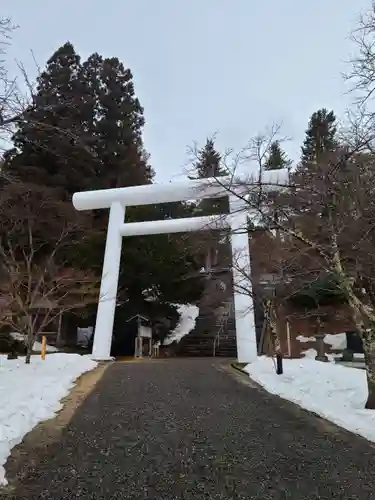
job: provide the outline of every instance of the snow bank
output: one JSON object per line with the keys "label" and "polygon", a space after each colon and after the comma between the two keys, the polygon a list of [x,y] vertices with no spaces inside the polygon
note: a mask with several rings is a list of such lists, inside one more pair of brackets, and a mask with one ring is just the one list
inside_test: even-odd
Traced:
{"label": "snow bank", "polygon": [[[347,345],[346,333],[338,333],[336,334],[326,334],[324,338],[324,343],[330,345],[331,349],[338,350],[342,350],[346,349]],[[315,342],[316,340],[315,336],[308,337],[302,336],[304,335],[300,335],[295,338],[300,342],[304,343],[311,342]]]}
{"label": "snow bank", "polygon": [[[9,335],[11,335],[13,339],[24,342],[25,340],[25,336],[17,332],[13,332]],[[39,342],[35,341],[33,347],[33,351],[38,352],[42,351],[42,344]],[[51,346],[47,344],[46,348],[46,352],[58,352],[58,350],[55,346]]]}
{"label": "snow bank", "polygon": [[300,335],[296,337],[296,340],[303,343],[311,342],[315,342],[316,340],[316,338],[312,336],[313,337],[306,337],[302,335]]}
{"label": "snow bank", "polygon": [[180,314],[180,319],[176,327],[168,336],[164,341],[162,345],[169,345],[174,341],[178,342],[187,334],[194,329],[196,319],[199,313],[199,308],[194,305],[177,305],[179,314]]}
{"label": "snow bank", "polygon": [[4,465],[13,447],[21,442],[24,436],[40,422],[50,418],[62,407],[60,400],[67,395],[77,377],[83,373],[94,368],[97,364],[87,356],[82,356],[75,354],[57,353],[46,357],[45,362],[38,357],[33,357],[30,364],[26,365],[23,357],[16,360],[7,360],[5,356],[0,356],[0,485],[6,485]]}
{"label": "snow bank", "polygon": [[339,333],[337,334],[326,334],[324,338],[325,343],[330,345],[331,349],[340,350],[345,350],[347,346],[347,342],[346,333]]}
{"label": "snow bank", "polygon": [[284,375],[276,375],[273,360],[264,356],[246,366],[245,371],[257,382],[272,394],[276,394],[299,405],[304,408],[321,416],[348,430],[375,442],[375,411],[363,409],[367,398],[366,374],[365,370],[356,369],[338,365],[334,363],[327,363],[316,361],[308,357],[300,359],[284,360]]}

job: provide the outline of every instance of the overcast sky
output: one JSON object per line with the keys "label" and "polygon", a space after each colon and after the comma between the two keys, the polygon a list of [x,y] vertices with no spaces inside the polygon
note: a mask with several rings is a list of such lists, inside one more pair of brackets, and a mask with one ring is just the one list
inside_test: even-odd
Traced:
{"label": "overcast sky", "polygon": [[96,51],[105,56],[116,56],[133,71],[137,93],[145,110],[145,147],[151,154],[151,162],[156,171],[158,181],[170,180],[182,173],[187,160],[186,147],[196,141],[201,144],[216,131],[218,148],[241,148],[249,138],[273,122],[283,122],[283,133],[293,138],[286,148],[292,157],[297,158],[309,116],[320,107],[332,108],[340,116],[350,102],[341,74],[353,48],[348,36],[360,13],[372,6],[370,0],[212,0],[68,0],[58,3],[47,0],[1,0],[1,15],[10,16],[19,27],[8,56],[23,61],[31,74],[36,72],[30,54],[30,48],[41,66],[61,44],[70,40],[83,58]]}

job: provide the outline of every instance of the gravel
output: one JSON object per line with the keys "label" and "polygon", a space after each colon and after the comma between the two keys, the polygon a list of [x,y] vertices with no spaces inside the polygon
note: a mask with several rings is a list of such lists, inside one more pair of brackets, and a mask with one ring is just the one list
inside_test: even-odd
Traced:
{"label": "gravel", "polygon": [[331,499],[375,499],[374,448],[365,440],[339,429],[293,405],[239,380],[242,376],[229,374],[216,359],[171,359],[129,363],[116,363],[110,366],[97,386],[77,412],[57,443],[50,445],[34,464],[27,464],[22,485],[2,498],[27,499],[145,499],[160,500],[273,499],[284,500]]}

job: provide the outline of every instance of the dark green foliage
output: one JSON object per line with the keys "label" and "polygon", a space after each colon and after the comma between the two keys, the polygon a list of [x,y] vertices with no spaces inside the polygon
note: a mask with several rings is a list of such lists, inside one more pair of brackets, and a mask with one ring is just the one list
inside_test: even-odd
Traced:
{"label": "dark green foliage", "polygon": [[24,355],[26,350],[25,345],[22,341],[14,339],[10,334],[9,330],[2,329],[0,332],[0,353],[6,353],[4,354],[13,353],[20,355]]}
{"label": "dark green foliage", "polygon": [[306,136],[302,148],[301,147],[302,153],[301,160],[302,164],[310,164],[318,161],[320,157],[333,150],[334,150],[337,145],[337,140],[336,136],[337,130],[336,117],[333,111],[323,108],[313,113],[309,121],[308,129],[306,131]]}
{"label": "dark green foliage", "polygon": [[[148,162],[148,157],[143,144],[142,134],[144,122],[143,111],[135,92],[132,74],[117,58],[104,58],[95,52],[83,62],[71,43],[67,42],[54,53],[38,78],[36,95],[33,105],[27,111],[14,136],[14,148],[6,154],[4,168],[24,184],[36,186],[35,194],[47,187],[53,189],[57,200],[70,204],[72,194],[77,191],[152,183],[154,173]],[[142,301],[144,289],[153,289],[162,304],[168,300],[183,303],[199,299],[201,291],[200,278],[187,280],[186,276],[192,276],[199,268],[192,255],[186,237],[162,235],[139,238],[127,238],[123,241],[122,264],[119,285],[119,301],[132,301],[137,308]],[[64,245],[64,258],[71,268],[92,271],[100,278],[104,251],[108,217],[108,211],[98,211],[88,217],[84,239],[77,245]],[[127,221],[164,219],[170,217],[188,216],[192,209],[182,202],[168,205],[128,208],[126,215]],[[46,230],[44,236],[48,244],[50,231]]]}
{"label": "dark green foliage", "polygon": [[281,147],[280,142],[276,140],[271,144],[269,154],[268,154],[264,168],[267,170],[274,170],[288,168],[291,166],[292,162],[288,157],[286,153]]}
{"label": "dark green foliage", "polygon": [[324,306],[342,304],[346,302],[345,295],[339,287],[339,281],[333,273],[324,273],[314,280],[307,283],[297,292],[293,294],[289,300],[295,307],[303,309],[314,309],[320,306]]}
{"label": "dark green foliage", "polygon": [[61,188],[68,196],[79,190],[103,188],[141,184],[150,181],[153,175],[145,157],[141,135],[142,128],[144,123],[143,110],[135,94],[131,71],[122,65],[117,58],[105,59],[95,53],[82,63],[71,43],[67,43],[54,53],[47,63],[46,69],[39,76],[34,106],[27,111],[25,118],[14,137],[16,149],[9,153],[6,159],[12,170],[12,174],[25,181]]}
{"label": "dark green foliage", "polygon": [[[194,164],[195,175],[194,177],[199,179],[215,177],[221,177],[228,174],[228,173],[221,163],[222,159],[220,153],[216,151],[214,141],[211,139],[207,139],[205,146],[197,152],[197,159]],[[207,199],[200,201],[197,207],[197,211],[201,215],[205,215],[225,213],[229,212],[228,201],[228,197],[211,200]]]}
{"label": "dark green foliage", "polygon": [[[220,245],[223,235],[216,231],[205,231],[204,234],[199,233],[195,243],[199,257],[200,267],[211,268],[223,265],[223,254],[227,254],[228,245]],[[215,144],[213,139],[207,139],[204,147],[198,151],[196,160],[193,165],[195,172],[195,178],[201,179],[212,178],[219,178],[229,174],[222,163],[222,158],[220,154],[215,148]],[[228,195],[222,198],[208,199],[204,199],[198,202],[194,209],[194,215],[201,216],[216,214],[225,214],[229,212],[229,204]]]}
{"label": "dark green foliage", "polygon": [[213,139],[207,139],[205,145],[198,153],[196,162],[194,163],[194,167],[196,174],[195,176],[198,178],[204,178],[217,177],[222,176],[227,174],[226,170],[225,170],[221,164],[221,156],[219,152],[215,149],[215,144]]}

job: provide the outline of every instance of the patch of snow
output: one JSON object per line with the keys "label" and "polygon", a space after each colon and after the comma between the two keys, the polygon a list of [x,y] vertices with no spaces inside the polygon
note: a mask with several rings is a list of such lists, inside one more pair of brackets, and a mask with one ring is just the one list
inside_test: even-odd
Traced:
{"label": "patch of snow", "polygon": [[0,485],[7,485],[4,466],[12,448],[21,442],[24,436],[34,428],[40,422],[53,417],[62,407],[60,400],[66,396],[77,378],[82,374],[98,366],[89,356],[82,356],[75,354],[58,353],[53,356],[47,357],[44,361],[39,357],[32,357],[30,365],[26,365],[23,357],[16,360],[7,360],[7,356],[0,356]]}
{"label": "patch of snow", "polygon": [[179,322],[176,327],[168,336],[164,341],[162,345],[169,345],[174,341],[178,342],[187,334],[194,329],[195,325],[196,319],[199,313],[199,308],[194,305],[177,305],[180,316]]}
{"label": "patch of snow", "polygon": [[331,345],[331,348],[334,349],[338,350],[342,350],[346,349],[347,345],[346,333],[340,333],[336,334],[326,334],[324,338],[324,343]]}
{"label": "patch of snow", "polygon": [[364,409],[367,396],[366,371],[358,369],[339,365],[332,363],[327,363],[316,361],[307,356],[301,359],[284,359],[284,375],[276,375],[273,359],[263,356],[256,361],[246,366],[245,371],[257,382],[272,394],[276,394],[299,405],[300,406],[321,416],[348,430],[375,442],[375,411]]}
{"label": "patch of snow", "polygon": [[[302,353],[306,358],[313,359],[315,360],[315,356],[316,357],[318,353],[316,349],[310,348],[310,349],[303,351],[301,351],[301,355]],[[333,362],[335,358],[333,354],[327,354],[326,352],[326,355],[329,361],[332,362]]]}
{"label": "patch of snow", "polygon": [[[13,332],[9,335],[11,335],[13,339],[24,342],[26,336],[18,332]],[[37,352],[42,350],[42,345],[39,341],[35,341],[33,347],[33,351],[37,351]],[[54,346],[49,345],[47,344],[46,348],[46,352],[57,352],[60,350]]]}
{"label": "patch of snow", "polygon": [[142,293],[143,296],[145,301],[150,302],[157,301],[160,295],[158,289],[155,287],[151,287],[151,288],[143,290]]}
{"label": "patch of snow", "polygon": [[312,348],[309,349],[304,351],[301,351],[301,354],[308,358],[313,359],[317,356],[317,350]]}
{"label": "patch of snow", "polygon": [[316,338],[314,337],[306,337],[302,335],[300,335],[296,337],[296,340],[303,343],[310,342],[315,342],[316,340]]}

